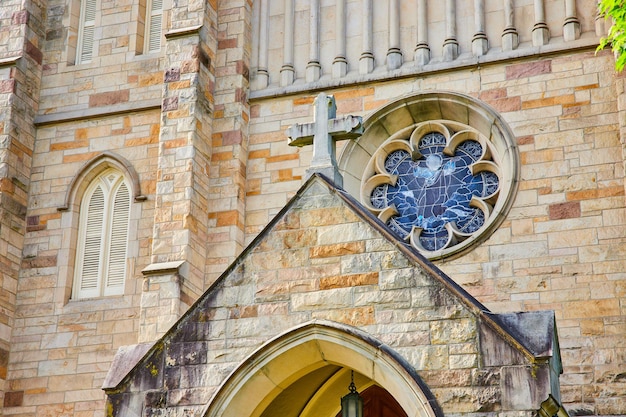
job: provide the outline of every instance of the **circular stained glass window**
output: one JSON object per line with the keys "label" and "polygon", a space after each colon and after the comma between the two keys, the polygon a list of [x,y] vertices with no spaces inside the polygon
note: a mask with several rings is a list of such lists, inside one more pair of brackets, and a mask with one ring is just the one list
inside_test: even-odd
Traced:
{"label": "circular stained glass window", "polygon": [[483,228],[488,221],[500,189],[499,170],[492,157],[494,152],[490,143],[477,131],[467,126],[456,123],[436,122],[426,122],[402,131],[385,141],[372,156],[365,171],[371,174],[363,178],[361,190],[361,199],[368,208],[379,216],[399,238],[409,241],[418,249],[431,257],[440,256],[465,242]]}

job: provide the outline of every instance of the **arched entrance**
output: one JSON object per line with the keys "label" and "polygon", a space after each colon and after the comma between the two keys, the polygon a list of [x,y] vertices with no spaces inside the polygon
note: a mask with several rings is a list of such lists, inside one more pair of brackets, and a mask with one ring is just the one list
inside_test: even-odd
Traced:
{"label": "arched entrance", "polygon": [[211,400],[204,415],[208,417],[268,417],[272,416],[291,417],[335,417],[340,411],[340,398],[347,394],[352,370],[357,390],[362,393],[368,408],[367,417],[403,417],[407,415],[429,417],[442,416],[433,395],[415,372],[396,352],[360,330],[337,323],[314,321],[287,332],[268,342],[249,357],[229,376]]}

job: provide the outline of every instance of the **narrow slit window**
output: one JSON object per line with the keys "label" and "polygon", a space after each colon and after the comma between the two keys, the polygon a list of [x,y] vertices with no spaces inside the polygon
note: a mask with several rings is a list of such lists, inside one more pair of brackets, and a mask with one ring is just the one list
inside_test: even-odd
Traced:
{"label": "narrow slit window", "polygon": [[77,53],[76,62],[78,64],[91,62],[93,58],[94,50],[95,21],[96,17],[97,0],[83,0],[81,3],[80,20],[79,24]]}
{"label": "narrow slit window", "polygon": [[161,47],[163,20],[163,0],[148,0],[146,35],[145,37],[146,41],[145,49],[146,53],[152,53],[160,51]]}

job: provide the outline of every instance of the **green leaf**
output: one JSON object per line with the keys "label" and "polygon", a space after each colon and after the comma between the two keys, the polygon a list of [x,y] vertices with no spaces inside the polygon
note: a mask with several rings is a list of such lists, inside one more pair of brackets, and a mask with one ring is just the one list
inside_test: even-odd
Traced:
{"label": "green leaf", "polygon": [[596,52],[604,49],[610,45],[612,50],[616,57],[615,67],[617,71],[622,71],[626,65],[626,0],[601,0],[598,4],[598,9],[601,16],[612,21],[612,25],[609,29],[606,37],[601,38],[598,46]]}

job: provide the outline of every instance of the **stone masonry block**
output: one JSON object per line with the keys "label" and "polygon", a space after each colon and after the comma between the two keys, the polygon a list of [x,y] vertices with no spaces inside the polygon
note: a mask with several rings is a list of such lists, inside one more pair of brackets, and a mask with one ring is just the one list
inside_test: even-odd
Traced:
{"label": "stone masonry block", "polygon": [[551,72],[551,60],[540,61],[527,63],[517,64],[511,65],[506,67],[506,76],[507,80],[512,79],[524,78],[549,73]]}

